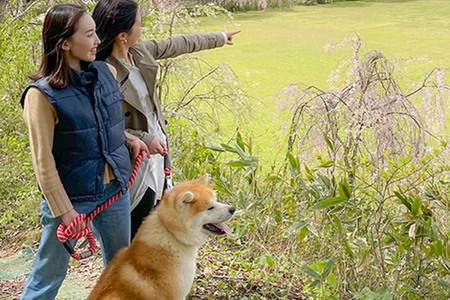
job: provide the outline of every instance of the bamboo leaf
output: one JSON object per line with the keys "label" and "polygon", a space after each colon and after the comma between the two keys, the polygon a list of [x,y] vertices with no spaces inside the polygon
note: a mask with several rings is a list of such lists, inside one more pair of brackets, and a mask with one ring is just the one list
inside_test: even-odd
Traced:
{"label": "bamboo leaf", "polygon": [[351,195],[351,188],[348,183],[347,178],[344,178],[339,184],[339,193],[341,197],[347,200],[350,199]]}
{"label": "bamboo leaf", "polygon": [[334,164],[334,162],[330,160],[326,161],[324,161],[319,165],[316,167],[321,168],[328,168],[333,166]]}
{"label": "bamboo leaf", "polygon": [[404,205],[408,208],[409,211],[412,211],[412,207],[410,202],[408,200],[402,193],[395,191],[394,193],[396,196],[402,203]]}
{"label": "bamboo leaf", "polygon": [[354,258],[355,255],[354,254],[350,247],[350,246],[347,240],[344,238],[343,240],[344,248],[347,254],[352,258]]}
{"label": "bamboo leaf", "polygon": [[274,267],[275,264],[272,256],[270,255],[266,255],[266,261],[267,263],[270,267]]}
{"label": "bamboo leaf", "polygon": [[304,163],[305,170],[307,173],[312,175],[312,173],[308,166],[305,164]]}
{"label": "bamboo leaf", "polygon": [[306,227],[308,228],[309,232],[310,232],[316,236],[317,237],[319,237],[317,230],[314,225],[310,224],[307,224]]}
{"label": "bamboo leaf", "polygon": [[267,180],[272,181],[278,182],[284,180],[278,175],[269,175],[267,178]]}
{"label": "bamboo leaf", "polygon": [[313,289],[322,282],[319,280],[315,280],[315,281],[311,283],[309,287],[312,289]]}
{"label": "bamboo leaf", "polygon": [[431,247],[432,250],[435,255],[439,256],[443,256],[444,252],[444,248],[443,244],[441,240],[438,240],[432,244]]}
{"label": "bamboo leaf", "polygon": [[438,284],[447,289],[448,290],[450,290],[450,283],[449,283],[442,279],[438,279]]}
{"label": "bamboo leaf", "polygon": [[338,230],[339,235],[342,235],[342,226],[340,221],[338,217],[334,214],[331,215],[331,216],[334,221],[334,223],[335,223]]}
{"label": "bamboo leaf", "polygon": [[322,279],[326,279],[329,274],[330,273],[333,266],[335,262],[335,259],[331,259],[327,264],[324,269],[321,275]]}
{"label": "bamboo leaf", "polygon": [[237,143],[235,148],[239,156],[244,159],[248,159],[248,155],[245,152],[244,148],[243,148],[238,144]]}
{"label": "bamboo leaf", "polygon": [[221,146],[209,145],[210,146],[206,146],[206,148],[214,151],[221,152],[225,152],[225,149],[222,147]]}
{"label": "bamboo leaf", "polygon": [[421,204],[421,202],[419,198],[417,197],[416,196],[412,203],[412,213],[417,216],[419,213],[420,208]]}
{"label": "bamboo leaf", "polygon": [[281,223],[283,219],[282,216],[282,214],[279,209],[275,209],[274,214],[274,219],[277,224]]}
{"label": "bamboo leaf", "polygon": [[327,134],[324,131],[323,136],[328,147],[334,154],[335,152],[335,150],[333,145]]}
{"label": "bamboo leaf", "polygon": [[251,160],[231,160],[226,163],[226,164],[232,167],[247,167],[252,165],[253,161]]}
{"label": "bamboo leaf", "polygon": [[248,146],[244,141],[241,136],[240,132],[238,132],[236,138],[236,142],[239,147],[245,151],[245,146],[247,146],[248,148]]}
{"label": "bamboo leaf", "polygon": [[321,276],[315,271],[309,267],[303,267],[302,269],[305,273],[311,277],[312,277],[318,280],[321,280]]}
{"label": "bamboo leaf", "polygon": [[315,204],[312,208],[315,209],[324,209],[333,206],[337,205],[348,200],[348,199],[343,198],[339,197],[332,197],[334,198],[330,198],[323,200],[322,200]]}
{"label": "bamboo leaf", "polygon": [[322,175],[318,174],[318,179],[327,189],[331,189],[331,183],[330,179]]}
{"label": "bamboo leaf", "polygon": [[290,153],[287,153],[288,163],[289,161],[289,166],[291,173],[291,174],[293,177],[297,176],[300,172],[299,160]]}
{"label": "bamboo leaf", "polygon": [[286,230],[286,235],[289,235],[293,233],[293,232],[298,230],[302,228],[308,224],[304,221],[302,221],[300,222],[295,224],[290,227]]}
{"label": "bamboo leaf", "polygon": [[221,145],[224,149],[225,150],[229,152],[236,153],[237,153],[237,150],[234,148],[226,144],[224,144],[222,143]]}
{"label": "bamboo leaf", "polygon": [[300,242],[304,240],[307,235],[309,231],[308,227],[306,226],[305,226],[301,228],[298,235],[298,239]]}

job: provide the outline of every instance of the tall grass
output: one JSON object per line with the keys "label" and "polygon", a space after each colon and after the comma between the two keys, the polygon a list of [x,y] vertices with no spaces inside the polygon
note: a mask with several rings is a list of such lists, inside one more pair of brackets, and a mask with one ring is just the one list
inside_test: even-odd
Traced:
{"label": "tall grass", "polygon": [[[401,88],[396,79],[399,71],[397,64],[378,51],[362,52],[360,40],[357,36],[346,41],[348,59],[332,74],[329,89],[305,85],[289,85],[278,96],[279,105],[291,121],[284,137],[288,146],[284,161],[267,172],[262,168],[253,136],[244,136],[238,129],[232,138],[220,144],[212,144],[214,134],[206,133],[188,121],[172,119],[171,134],[175,152],[176,178],[182,180],[198,177],[206,170],[212,175],[214,187],[225,201],[232,201],[240,210],[233,226],[235,232],[233,241],[222,241],[222,246],[230,250],[223,254],[229,263],[220,265],[219,269],[228,275],[220,277],[221,289],[214,295],[231,298],[244,296],[292,299],[298,297],[298,287],[310,298],[337,299],[363,298],[374,299],[404,298],[409,299],[438,299],[448,297],[450,248],[448,238],[450,225],[446,216],[449,211],[450,179],[448,132],[445,122],[450,98],[445,68],[435,68],[424,74],[420,85]],[[197,284],[201,285],[208,273],[205,269]],[[219,251],[212,245],[206,252]],[[208,127],[207,123],[200,124],[200,128]]]}
{"label": "tall grass", "polygon": [[[213,176],[214,186],[221,196],[232,200],[240,210],[234,222],[234,241],[223,243],[238,254],[237,258],[229,253],[231,262],[221,269],[236,269],[247,273],[246,281],[236,273],[227,282],[241,287],[235,295],[261,295],[265,297],[290,299],[295,298],[296,287],[303,286],[303,291],[310,299],[425,299],[443,299],[449,296],[450,276],[448,263],[450,254],[448,213],[450,206],[450,154],[446,128],[427,124],[443,124],[447,111],[422,110],[416,103],[436,103],[438,107],[448,107],[450,87],[444,78],[445,69],[435,69],[425,76],[422,87],[404,93],[395,82],[396,68],[379,52],[360,53],[360,39],[354,38],[350,71],[341,86],[328,90],[305,86],[289,86],[281,97],[285,97],[286,112],[293,116],[288,136],[290,146],[283,164],[268,174],[262,171],[250,137],[244,137],[238,132],[232,141],[218,145],[203,145],[209,150],[204,158],[208,162],[205,166]],[[258,286],[257,290],[245,289],[248,285]]]}

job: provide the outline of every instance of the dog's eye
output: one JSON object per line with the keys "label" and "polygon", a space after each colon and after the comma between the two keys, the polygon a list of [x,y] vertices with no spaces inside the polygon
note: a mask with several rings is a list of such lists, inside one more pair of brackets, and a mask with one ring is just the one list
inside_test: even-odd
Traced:
{"label": "dog's eye", "polygon": [[207,209],[210,210],[214,209],[214,206],[211,206],[211,207]]}

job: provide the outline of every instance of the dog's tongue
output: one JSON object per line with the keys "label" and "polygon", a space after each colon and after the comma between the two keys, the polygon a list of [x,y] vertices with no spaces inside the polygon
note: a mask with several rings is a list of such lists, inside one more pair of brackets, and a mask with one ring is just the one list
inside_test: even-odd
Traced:
{"label": "dog's tongue", "polygon": [[231,229],[224,223],[214,223],[214,227],[215,226],[225,232],[226,234],[231,236],[232,234]]}

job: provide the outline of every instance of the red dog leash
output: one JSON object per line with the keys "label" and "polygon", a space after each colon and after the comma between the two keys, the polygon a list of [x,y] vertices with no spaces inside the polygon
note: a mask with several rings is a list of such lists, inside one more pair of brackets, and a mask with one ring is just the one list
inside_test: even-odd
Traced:
{"label": "red dog leash", "polygon": [[169,165],[168,162],[169,158],[168,153],[168,148],[164,148],[163,150],[164,162],[164,167],[165,165],[164,171],[166,182],[166,189],[171,189],[173,186],[172,172],[171,168],[165,166]]}
{"label": "red dog leash", "polygon": [[[88,224],[97,215],[108,207],[115,201],[123,195],[122,190],[109,199],[103,204],[99,206],[93,211],[89,215],[86,219],[86,214],[80,214],[66,227],[62,222],[58,227],[57,232],[57,236],[59,240],[64,246],[71,256],[73,258],[77,260],[83,259],[88,257],[92,255],[96,250],[96,243],[95,238],[93,234],[89,225],[82,231],[76,234],[73,234],[73,228],[80,222],[85,222]],[[73,248],[70,244],[68,240],[71,239],[78,239],[86,235],[87,240],[89,243],[89,250],[82,253],[76,253]],[[136,159],[136,163],[133,170],[128,183],[128,188],[134,183],[135,179],[144,155],[142,151]],[[170,172],[171,174],[171,170],[167,170]],[[168,173],[165,169],[166,174]]]}

